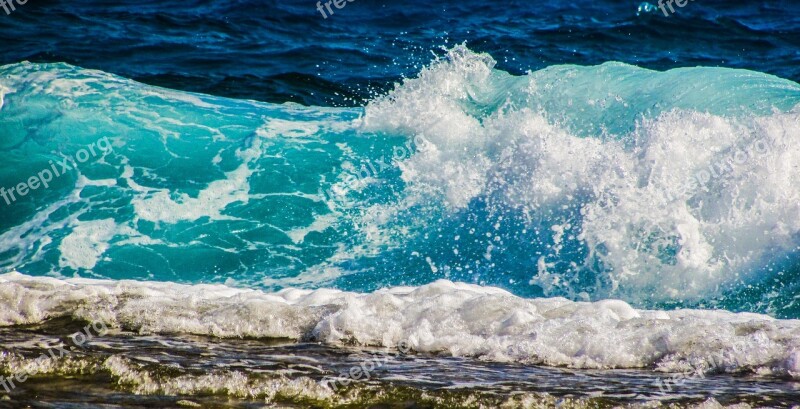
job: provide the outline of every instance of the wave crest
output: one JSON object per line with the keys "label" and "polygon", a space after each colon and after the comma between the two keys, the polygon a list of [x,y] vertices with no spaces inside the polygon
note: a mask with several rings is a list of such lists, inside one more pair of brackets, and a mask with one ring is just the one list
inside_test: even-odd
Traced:
{"label": "wave crest", "polygon": [[[800,86],[766,75],[739,70],[700,68],[656,72],[613,62],[595,67],[558,66],[516,77],[494,69],[494,61],[487,55],[473,53],[462,46],[366,108],[362,131],[415,136],[425,141],[414,156],[400,164],[406,189],[398,203],[380,204],[365,212],[365,223],[388,236],[377,241],[396,243],[398,247],[431,245],[431,262],[457,279],[478,277],[476,281],[518,288],[526,282],[539,287],[547,295],[619,297],[638,303],[709,301],[795,267],[792,254],[800,243],[800,179],[793,170],[800,166]],[[429,240],[418,240],[407,231],[424,233]]]}

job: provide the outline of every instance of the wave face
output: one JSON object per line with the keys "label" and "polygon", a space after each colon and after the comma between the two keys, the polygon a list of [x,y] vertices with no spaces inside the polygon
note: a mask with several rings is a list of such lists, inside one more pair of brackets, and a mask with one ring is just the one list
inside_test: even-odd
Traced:
{"label": "wave face", "polygon": [[521,296],[564,296],[581,301],[617,297],[640,307],[713,306],[800,318],[794,299],[800,280],[797,262],[800,226],[800,143],[800,84],[757,72],[716,68],[689,68],[655,72],[615,62],[596,66],[554,66],[518,77],[496,69],[494,59],[459,46],[387,95],[361,108],[321,108],[226,99],[147,86],[101,72],[60,64],[14,64],[0,68],[0,147],[6,154],[0,168],[0,185],[8,189],[49,168],[56,172],[66,158],[69,169],[43,187],[8,202],[0,198],[0,265],[26,274],[226,284],[270,289],[331,286],[353,291],[372,291],[384,286],[423,285],[441,278],[501,287]]}

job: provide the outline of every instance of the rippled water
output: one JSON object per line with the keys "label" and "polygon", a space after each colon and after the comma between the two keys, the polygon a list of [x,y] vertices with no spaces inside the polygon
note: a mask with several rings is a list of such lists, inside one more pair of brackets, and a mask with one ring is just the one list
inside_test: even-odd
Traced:
{"label": "rippled water", "polygon": [[[614,407],[620,404],[669,404],[690,405],[705,402],[710,395],[724,405],[747,403],[754,406],[784,406],[800,401],[800,392],[785,383],[743,376],[733,377],[710,374],[685,380],[672,392],[657,383],[671,375],[632,370],[594,371],[532,367],[523,365],[479,362],[472,360],[419,354],[403,355],[396,350],[374,349],[333,348],[314,343],[297,343],[287,340],[264,341],[219,339],[185,336],[148,336],[119,332],[93,338],[80,348],[70,347],[72,340],[61,335],[82,331],[83,323],[56,320],[44,325],[0,330],[0,340],[17,345],[16,355],[3,357],[4,363],[17,367],[47,351],[42,345],[65,345],[70,352],[46,375],[20,385],[14,393],[13,403],[0,401],[0,408],[21,405],[68,407],[92,404],[180,406],[202,405],[206,407],[253,407],[252,399],[292,406],[411,407],[462,407],[537,404],[564,407]],[[357,383],[339,384],[334,393],[317,385],[327,379],[351,373],[352,368],[365,368]]]}
{"label": "rippled water", "polygon": [[471,49],[492,54],[501,69],[518,74],[556,64],[597,64],[608,61],[617,61],[657,69],[702,65],[744,68],[800,81],[800,5],[793,0],[743,1],[707,0],[692,2],[667,19],[659,10],[640,12],[642,2],[605,0],[480,2],[476,1],[435,1],[417,2],[357,0],[324,20],[313,1],[188,1],[177,4],[146,0],[130,4],[104,1],[45,1],[28,4],[9,16],[0,13],[0,35],[8,40],[0,51],[0,65],[22,61],[61,62],[97,69],[156,85],[223,96],[273,102],[295,101],[311,105],[359,105],[403,76],[414,76],[441,47],[466,41]]}

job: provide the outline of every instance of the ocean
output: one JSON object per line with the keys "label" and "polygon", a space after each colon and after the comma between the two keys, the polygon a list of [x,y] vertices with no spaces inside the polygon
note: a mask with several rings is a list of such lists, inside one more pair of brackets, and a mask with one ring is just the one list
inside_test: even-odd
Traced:
{"label": "ocean", "polygon": [[0,407],[349,407],[353,408],[550,407],[794,407],[800,396],[800,2],[674,1],[381,2],[373,0],[136,2],[13,0],[0,5],[0,209]]}

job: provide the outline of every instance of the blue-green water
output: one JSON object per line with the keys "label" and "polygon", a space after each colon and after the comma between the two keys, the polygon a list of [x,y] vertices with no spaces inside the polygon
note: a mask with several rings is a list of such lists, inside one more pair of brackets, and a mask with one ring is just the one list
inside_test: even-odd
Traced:
{"label": "blue-green water", "polygon": [[[13,200],[0,200],[0,258],[3,268],[25,274],[208,283],[276,289],[288,286],[369,291],[386,286],[425,284],[441,278],[501,287],[523,296],[565,296],[575,299],[621,298],[638,306],[709,305],[798,317],[796,308],[799,181],[792,170],[800,160],[797,105],[800,101],[800,84],[757,72],[717,68],[689,68],[655,72],[619,63],[582,67],[562,64],[516,77],[494,67],[493,58],[458,46],[384,97],[377,98],[363,108],[327,108],[237,100],[152,87],[101,72],[60,64],[13,63],[0,69],[3,103],[0,112],[1,185],[7,191],[51,169],[54,180]],[[71,169],[56,178],[66,157]]]}

